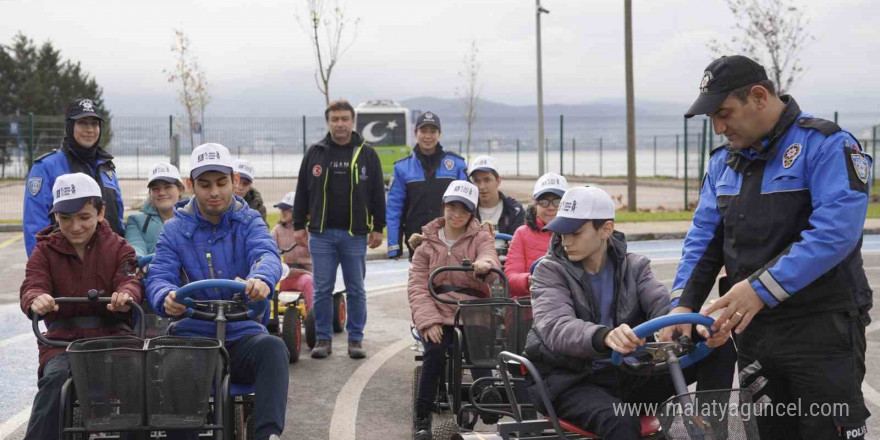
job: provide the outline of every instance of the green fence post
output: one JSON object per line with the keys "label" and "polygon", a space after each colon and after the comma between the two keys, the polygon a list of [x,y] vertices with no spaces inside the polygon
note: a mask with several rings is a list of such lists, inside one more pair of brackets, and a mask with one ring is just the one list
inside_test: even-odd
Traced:
{"label": "green fence post", "polygon": [[601,136],[599,139],[599,176],[602,177],[603,175],[603,139]]}
{"label": "green fence post", "polygon": [[560,175],[564,175],[563,163],[564,141],[564,115],[560,114],[560,134],[559,145],[560,149],[559,153],[560,165]]}
{"label": "green fence post", "polygon": [[837,124],[838,124],[838,111],[835,111],[834,114],[834,123]]}
{"label": "green fence post", "polygon": [[516,142],[516,173],[518,177],[520,174],[520,141],[517,137]]}
{"label": "green fence post", "polygon": [[683,145],[684,153],[684,176],[683,174],[684,182],[684,205],[683,209],[686,210],[688,209],[688,124],[687,118],[684,118],[684,131],[683,135],[684,139]]}
{"label": "green fence post", "polygon": [[307,146],[306,145],[306,116],[302,114],[302,135],[303,155],[305,155]]}
{"label": "green fence post", "polygon": [[675,178],[677,179],[679,176],[679,136],[677,133],[675,136]]}
{"label": "green fence post", "polygon": [[572,176],[576,175],[576,160],[575,156],[576,146],[576,138],[572,137]]}
{"label": "green fence post", "polygon": [[658,176],[657,175],[657,137],[656,134],[653,138],[653,154],[654,158],[653,165],[654,177]]}
{"label": "green fence post", "polygon": [[34,140],[34,130],[33,113],[28,113],[28,136],[29,140],[28,145],[28,172],[32,168],[34,157],[34,151],[35,147]]}

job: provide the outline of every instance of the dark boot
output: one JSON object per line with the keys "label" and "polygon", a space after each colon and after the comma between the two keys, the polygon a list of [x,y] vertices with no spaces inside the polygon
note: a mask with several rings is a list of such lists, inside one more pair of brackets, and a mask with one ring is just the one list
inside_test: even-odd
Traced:
{"label": "dark boot", "polygon": [[417,416],[415,417],[413,431],[415,432],[413,440],[432,440],[432,416],[430,412],[426,415],[421,417]]}

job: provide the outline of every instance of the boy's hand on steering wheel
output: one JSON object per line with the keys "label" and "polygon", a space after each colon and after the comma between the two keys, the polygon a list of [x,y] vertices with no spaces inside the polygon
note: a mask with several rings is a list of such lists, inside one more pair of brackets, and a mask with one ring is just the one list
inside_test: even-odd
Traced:
{"label": "boy's hand on steering wheel", "polygon": [[130,311],[132,306],[127,303],[131,300],[131,296],[126,292],[114,292],[111,297],[111,301],[107,305],[107,309],[112,312],[116,312],[125,313]]}
{"label": "boy's hand on steering wheel", "polygon": [[251,278],[246,281],[246,285],[245,292],[247,294],[250,301],[261,301],[266,299],[271,291],[268,285],[263,281],[259,279],[255,278]]}
{"label": "boy's hand on steering wheel", "polygon": [[31,310],[38,315],[42,316],[48,313],[60,310],[59,309],[59,305],[55,302],[54,298],[49,294],[42,294],[35,298],[31,305]]}
{"label": "boy's hand on steering wheel", "polygon": [[491,264],[485,261],[478,260],[473,263],[474,273],[476,275],[484,275],[488,274],[491,268]]}
{"label": "boy's hand on steering wheel", "polygon": [[176,297],[176,292],[172,290],[166,297],[164,301],[164,308],[166,315],[171,317],[175,317],[183,315],[186,311],[186,307],[184,305],[180,304],[175,301]]}
{"label": "boy's hand on steering wheel", "polygon": [[627,354],[634,351],[646,341],[643,339],[639,339],[630,327],[626,324],[621,324],[621,325],[607,333],[604,340],[605,345],[613,350],[622,354]]}
{"label": "boy's hand on steering wheel", "polygon": [[[692,324],[677,324],[679,325],[665,327],[659,331],[659,335],[658,342],[672,342],[674,331],[691,339],[692,328]],[[669,312],[669,315],[687,313],[691,313],[694,311],[690,308],[680,306],[673,309]]]}

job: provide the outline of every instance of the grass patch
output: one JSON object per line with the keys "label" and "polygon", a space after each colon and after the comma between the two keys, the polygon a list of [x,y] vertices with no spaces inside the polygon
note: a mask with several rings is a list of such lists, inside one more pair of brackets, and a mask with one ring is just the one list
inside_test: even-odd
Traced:
{"label": "grass patch", "polygon": [[880,218],[880,203],[870,203],[868,208],[867,217],[868,218]]}
{"label": "grass patch", "polygon": [[690,221],[693,217],[693,211],[671,211],[649,212],[641,212],[617,211],[615,214],[615,223],[632,222],[648,222],[671,221]]}

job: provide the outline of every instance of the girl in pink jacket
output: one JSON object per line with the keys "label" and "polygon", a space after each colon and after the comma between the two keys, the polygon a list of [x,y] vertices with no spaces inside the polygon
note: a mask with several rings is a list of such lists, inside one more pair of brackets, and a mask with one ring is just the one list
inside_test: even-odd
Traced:
{"label": "girl in pink jacket", "polygon": [[479,191],[473,184],[465,181],[452,181],[443,196],[444,216],[429,223],[422,228],[422,241],[415,251],[409,272],[408,297],[414,323],[421,336],[424,347],[423,363],[418,388],[415,423],[416,439],[429,439],[431,434],[431,414],[439,382],[445,368],[446,353],[452,342],[454,306],[434,301],[429,292],[427,282],[432,271],[441,266],[460,266],[463,259],[471,260],[475,272],[443,272],[434,279],[435,286],[455,286],[461,290],[443,294],[454,299],[472,299],[476,296],[489,297],[489,291],[485,280],[479,277],[488,275],[490,268],[500,269],[501,265],[494,246],[494,238],[488,227],[481,226],[474,216]]}
{"label": "girl in pink jacket", "polygon": [[307,310],[311,310],[313,302],[313,288],[311,255],[307,246],[297,246],[294,237],[294,230],[292,225],[293,217],[293,203],[295,192],[288,192],[280,203],[273,205],[281,210],[281,217],[277,225],[272,229],[271,233],[281,253],[282,261],[290,266],[290,273],[287,278],[281,281],[280,291],[300,291],[305,298]]}
{"label": "girl in pink jacket", "polygon": [[530,295],[530,267],[533,262],[547,254],[552,232],[542,230],[556,217],[561,197],[568,188],[567,180],[562,176],[554,173],[547,173],[540,177],[534,186],[533,197],[535,201],[528,209],[526,215],[526,223],[516,230],[508,250],[504,271],[509,280],[511,297],[525,297]]}

